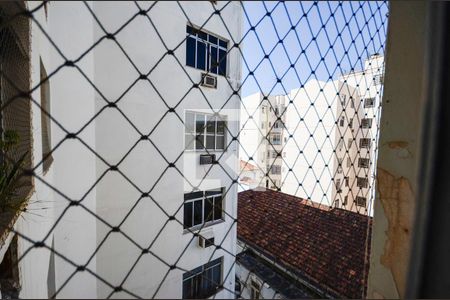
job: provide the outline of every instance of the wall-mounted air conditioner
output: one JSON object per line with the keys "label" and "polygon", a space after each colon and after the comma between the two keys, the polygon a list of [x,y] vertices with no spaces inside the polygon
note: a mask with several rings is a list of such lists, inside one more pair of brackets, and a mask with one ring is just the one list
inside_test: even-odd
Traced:
{"label": "wall-mounted air conditioner", "polygon": [[206,248],[214,245],[214,234],[212,230],[207,230],[200,233],[199,232],[198,242],[198,246],[202,248]]}
{"label": "wall-mounted air conditioner", "polygon": [[202,78],[201,85],[207,87],[213,88],[217,88],[217,77],[214,76],[209,74],[203,73],[202,74]]}
{"label": "wall-mounted air conditioner", "polygon": [[204,238],[206,237],[199,236],[198,240],[199,244],[199,247],[204,248],[206,248],[210,246],[214,245],[214,237],[208,238]]}

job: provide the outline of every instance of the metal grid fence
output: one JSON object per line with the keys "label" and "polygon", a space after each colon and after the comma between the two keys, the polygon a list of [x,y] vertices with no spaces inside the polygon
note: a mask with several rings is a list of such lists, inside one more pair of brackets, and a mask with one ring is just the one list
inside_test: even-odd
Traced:
{"label": "metal grid fence", "polygon": [[[172,272],[180,271],[188,275],[191,270],[181,266],[182,258],[203,233],[206,221],[194,230],[183,219],[184,202],[181,195],[176,209],[166,209],[163,200],[152,193],[169,171],[183,179],[185,194],[198,192],[205,180],[210,179],[213,170],[219,170],[229,183],[224,188],[221,199],[237,199],[236,190],[246,188],[242,180],[245,167],[231,172],[225,159],[233,147],[239,147],[239,159],[254,167],[259,176],[256,185],[286,192],[283,187],[294,182],[294,188],[287,192],[309,200],[310,205],[335,207],[338,199],[342,208],[370,215],[374,197],[375,163],[381,107],[383,64],[388,8],[386,2],[212,2],[203,3],[203,23],[199,24],[190,3],[178,2],[169,5],[185,18],[187,32],[182,40],[169,42],[152,12],[170,4],[162,2],[133,2],[134,12],[111,31],[98,15],[94,5],[84,2],[75,3],[84,10],[90,22],[99,28],[99,38],[75,57],[67,56],[41,17],[52,19],[52,2],[43,2],[32,7],[15,2],[1,5],[1,38],[24,33],[31,39],[31,27],[47,43],[60,63],[55,68],[47,69],[44,78],[32,81],[26,88],[14,78],[19,70],[4,68],[11,60],[8,56],[11,52],[6,43],[1,43],[1,100],[2,132],[17,129],[3,120],[17,117],[16,112],[9,112],[18,103],[38,108],[52,126],[65,135],[63,139],[53,141],[43,158],[31,156],[32,164],[20,167],[24,175],[49,189],[64,202],[44,235],[38,239],[15,227],[13,222],[2,223],[5,228],[29,244],[14,262],[17,266],[28,254],[42,247],[73,269],[48,297],[58,297],[78,273],[87,273],[108,288],[107,298],[119,296],[142,298],[165,297],[160,291]],[[241,119],[237,129],[224,124],[224,151],[214,151],[205,137],[196,133],[191,141],[185,141],[183,150],[175,155],[168,155],[153,134],[172,116],[171,121],[187,128],[184,101],[193,93],[197,93],[202,105],[212,113],[198,131],[209,132],[210,118],[221,117],[228,104],[238,100]],[[98,101],[102,103],[97,111],[76,130],[66,128],[62,119],[33,95],[60,73],[68,69],[74,70],[85,86],[94,90]],[[40,170],[51,155],[53,167],[59,163],[57,153],[72,140],[79,142],[102,165],[94,183],[83,190],[79,198],[72,197],[70,192],[60,188]],[[105,41],[116,47],[134,73],[135,78],[119,97],[108,97],[109,92],[97,85],[85,68],[79,65]],[[106,229],[102,237],[97,237],[96,247],[83,264],[52,244],[52,237],[70,210],[81,210]],[[85,140],[83,133],[109,110],[114,110],[137,137],[120,159],[112,161]],[[84,201],[109,173],[116,173],[119,179],[129,184],[139,196],[117,222],[113,224]],[[119,282],[112,282],[90,266],[110,238],[117,233],[134,246],[137,254]],[[240,292],[230,288],[225,282],[234,278],[236,252],[225,244],[230,237],[236,238],[237,216],[235,211],[220,208],[228,226],[222,239],[213,241],[213,250],[204,264],[216,260],[216,250],[234,261],[223,271],[219,282],[212,282],[204,270],[199,272],[202,284],[240,296]],[[137,19],[153,31],[160,54],[152,66],[141,66],[120,36]],[[146,131],[141,130],[136,117],[126,112],[127,96],[141,81],[149,85],[158,97],[152,99],[165,110],[159,115],[148,115],[155,121],[153,127]],[[123,162],[143,143],[151,144],[157,159],[165,165],[145,189],[124,171]],[[166,220],[152,225],[158,228],[147,245],[137,242],[131,233],[123,229],[123,225],[142,202],[150,202]],[[200,66],[195,60],[193,68],[202,69],[205,74],[199,81],[188,67],[186,48],[190,38],[195,35],[197,48],[208,32],[210,22],[222,25],[227,45],[222,48],[216,36],[208,37],[210,43],[219,43],[217,47],[208,46],[206,66]],[[165,266],[165,271],[154,284],[155,288],[144,295],[130,287],[129,277],[149,255]],[[185,88],[178,99],[168,99],[153,76],[168,59],[172,60]],[[153,249],[170,224],[175,224],[190,236],[189,242],[181,246],[170,260]],[[202,153],[216,155],[201,179],[192,181],[180,164],[192,148],[202,149]],[[219,102],[202,84],[206,75],[219,76],[226,88]],[[227,11],[233,5],[238,6],[242,19],[241,30],[230,29]],[[240,136],[249,125],[256,127],[257,145],[249,147]],[[220,74],[235,64],[231,59],[237,58],[242,66],[236,79]],[[350,174],[356,174],[354,182],[347,183],[350,197],[354,200],[346,207],[343,203],[351,202],[339,191]],[[26,223],[27,214],[39,214],[32,200],[19,210]],[[256,117],[263,107],[267,110],[266,115],[272,122],[263,129]],[[250,108],[246,96],[254,92],[260,93],[255,107]],[[367,73],[366,59],[375,57],[376,71]],[[352,143],[372,150],[364,152],[356,147],[357,154],[350,156]],[[285,100],[280,111],[272,95],[282,95]],[[4,153],[1,159],[14,165],[15,158]],[[13,95],[5,92],[5,84],[14,87],[18,92]],[[275,165],[280,166],[278,182],[271,171]],[[260,158],[273,152],[275,157],[268,162]],[[273,135],[280,127],[282,133],[275,143]],[[368,123],[362,120],[371,119],[372,130],[363,130]],[[32,44],[28,53],[31,66],[34,49]],[[206,203],[215,208],[212,198],[205,198]],[[40,138],[30,126],[30,132],[34,139]],[[243,288],[249,285],[248,278],[239,285]],[[25,18],[29,21],[18,24],[16,20]],[[331,147],[331,152],[327,154],[320,150]],[[362,167],[365,157],[370,167]],[[216,122],[215,135],[222,123]],[[347,153],[340,157],[338,147]],[[31,108],[27,121],[32,123]],[[343,182],[336,183],[337,177],[343,177]],[[318,109],[319,101],[327,105]],[[362,196],[360,186],[367,187]],[[186,295],[197,296],[190,290]],[[306,186],[311,177],[314,183]],[[363,198],[366,203],[357,205]],[[353,80],[352,86],[344,84]],[[316,197],[317,190],[323,197]],[[369,114],[366,108],[373,106]],[[354,193],[352,187],[359,187]],[[166,135],[172,134],[168,128]]]}

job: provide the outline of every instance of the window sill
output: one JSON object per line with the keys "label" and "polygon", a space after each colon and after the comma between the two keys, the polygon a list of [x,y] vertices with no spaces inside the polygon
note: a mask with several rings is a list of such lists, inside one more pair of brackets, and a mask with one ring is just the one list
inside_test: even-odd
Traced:
{"label": "window sill", "polygon": [[226,78],[230,80],[232,79],[227,75],[218,74],[210,72],[208,72],[205,70],[199,69],[195,67],[187,65],[186,63],[185,66],[186,67],[190,69],[195,70],[199,72],[208,73],[208,75],[217,76],[218,78],[221,77]]}
{"label": "window sill", "polygon": [[207,154],[213,153],[217,153],[228,152],[225,150],[208,150],[208,152],[204,150],[187,149],[185,149],[184,152],[192,153]]}
{"label": "window sill", "polygon": [[221,220],[212,221],[203,224],[197,225],[187,229],[183,229],[183,235],[190,233],[197,233],[202,230],[218,224],[224,223],[226,221],[223,219],[219,219]]}

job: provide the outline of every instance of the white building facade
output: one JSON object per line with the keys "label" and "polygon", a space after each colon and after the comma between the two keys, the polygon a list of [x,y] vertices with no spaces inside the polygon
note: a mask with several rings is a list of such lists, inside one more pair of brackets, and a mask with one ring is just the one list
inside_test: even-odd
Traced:
{"label": "white building facade", "polygon": [[[259,185],[276,189],[280,188],[282,192],[310,200],[315,203],[346,209],[360,213],[372,215],[373,210],[372,205],[375,193],[374,184],[378,127],[381,108],[380,104],[382,91],[383,57],[379,55],[373,55],[365,61],[364,70],[342,75],[337,80],[325,82],[312,79],[300,88],[292,90],[286,96],[268,96],[269,102],[259,93],[246,97],[241,108],[241,159],[253,159],[266,173],[266,182]],[[277,114],[269,112],[265,112],[268,102],[273,107],[281,104],[283,129],[272,125],[277,119]],[[272,173],[272,164],[279,173]],[[265,138],[269,132],[270,141]]]}
{"label": "white building facade", "polygon": [[[17,232],[17,257],[23,257],[18,264],[19,297],[24,298],[47,298],[57,292],[57,298],[152,297],[160,298],[205,297],[232,298],[234,289],[234,259],[236,243],[236,209],[237,185],[234,181],[239,166],[237,141],[240,100],[237,92],[241,78],[240,51],[232,45],[241,39],[242,15],[240,3],[191,2],[187,3],[107,2],[51,2],[32,13],[35,20],[30,22],[30,60],[32,97],[37,103],[32,105],[29,117],[31,128],[32,168],[41,161],[50,144],[52,162],[46,171],[43,165],[37,167],[28,207],[37,209],[46,206],[38,216],[24,214],[14,224],[15,231],[3,234],[0,259],[6,254]],[[216,84],[208,87],[202,84],[203,73],[208,73]],[[43,121],[41,107],[45,107],[52,119]],[[31,10],[43,4],[39,2],[26,2],[26,6]],[[50,77],[46,86],[40,84],[42,73]],[[44,247],[33,248],[31,241],[43,241]],[[43,123],[50,124],[50,130],[44,129]],[[220,15],[208,18],[220,9]]]}

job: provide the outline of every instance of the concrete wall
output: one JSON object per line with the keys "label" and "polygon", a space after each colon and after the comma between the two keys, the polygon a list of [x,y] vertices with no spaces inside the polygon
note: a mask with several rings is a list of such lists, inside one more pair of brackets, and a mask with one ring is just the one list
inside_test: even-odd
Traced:
{"label": "concrete wall", "polygon": [[[193,90],[191,81],[200,82],[201,71],[184,65],[186,52],[184,43],[174,51],[177,59],[169,55],[155,65],[166,52],[163,42],[169,49],[174,49],[186,36],[186,26],[188,21],[176,2],[156,3],[148,14],[155,28],[146,16],[138,16],[116,35],[117,40],[138,68],[137,71],[114,41],[106,39],[94,49],[95,69],[95,82],[101,93],[96,94],[96,111],[101,112],[96,121],[96,150],[110,164],[119,164],[121,173],[109,171],[97,186],[97,213],[112,226],[120,226],[123,233],[111,233],[97,253],[97,273],[115,285],[120,285],[142,297],[178,298],[182,296],[182,272],[179,268],[171,271],[165,263],[187,270],[191,270],[217,257],[224,256],[224,278],[232,267],[234,258],[223,250],[214,251],[214,246],[204,249],[197,247],[197,239],[190,233],[185,233],[181,224],[174,221],[169,222],[166,213],[183,222],[183,193],[192,191],[197,184],[201,190],[223,187],[227,188],[225,221],[207,229],[214,232],[216,242],[230,253],[234,253],[236,235],[232,217],[236,215],[237,187],[230,178],[236,178],[238,165],[238,145],[234,141],[226,152],[215,152],[223,169],[217,166],[199,166],[199,155],[207,151],[187,151],[180,157],[184,149],[184,126],[178,117],[184,119],[185,110],[211,113],[207,100],[216,111],[223,107],[219,114],[227,116],[229,132],[226,141],[227,145],[238,132],[239,108],[240,102],[238,96],[234,96],[224,105],[241,79],[240,56],[236,49],[231,50],[228,59],[228,77],[231,87],[223,76],[218,76],[217,89],[203,88]],[[114,32],[138,11],[134,2],[96,2],[93,6],[96,15],[107,32]],[[220,13],[230,31],[231,37],[219,17],[215,16],[206,23],[203,29],[229,40],[240,40],[242,19],[239,3],[231,3]],[[202,26],[214,10],[210,2],[184,2],[180,4],[194,25]],[[110,229],[99,221],[97,225],[97,243],[101,244]],[[97,288],[99,297],[107,297],[111,291],[109,287],[99,282]],[[96,169],[98,179],[109,167],[97,158]],[[102,96],[111,101],[119,99],[123,95],[117,106],[122,113],[113,107],[102,110],[106,104]],[[155,67],[148,77],[150,81],[140,80],[127,92],[140,73],[145,73]],[[234,290],[234,270],[225,280],[225,287]],[[96,23],[94,29],[95,40],[104,35],[103,29]],[[141,251],[138,247],[146,248],[151,245],[151,253],[140,257]],[[233,296],[224,289],[217,297],[227,298]],[[168,162],[174,162],[182,174],[173,168],[166,169]],[[138,142],[141,136],[150,134],[150,141]],[[147,9],[152,3],[139,3],[142,9]],[[112,297],[127,297],[126,293],[115,293]],[[168,107],[176,107],[175,113],[167,113]],[[150,191],[150,197],[140,198],[142,193]],[[217,8],[223,7],[224,3],[218,3]],[[127,153],[137,142],[132,151]]]}
{"label": "concrete wall", "polygon": [[[78,68],[67,66],[51,74],[67,60],[75,60],[105,34],[102,27],[112,33],[139,11],[135,3],[49,2],[47,17],[42,7],[33,14],[37,21],[31,23],[31,72],[33,88],[40,82],[40,59],[50,76],[51,114],[54,119],[51,126],[54,163],[46,174],[38,167],[35,188],[27,213],[23,213],[15,225],[16,230],[33,241],[43,241],[58,253],[52,257],[48,249],[34,247],[23,239],[18,239],[19,256],[24,255],[20,263],[22,289],[20,297],[46,298],[61,288],[58,298],[88,298],[107,297],[112,290],[110,286],[121,286],[141,297],[181,298],[183,270],[191,270],[217,257],[224,256],[223,273],[225,289],[215,295],[220,298],[231,298],[234,287],[234,256],[236,244],[236,230],[233,220],[236,216],[237,186],[230,178],[236,178],[238,167],[238,145],[233,141],[226,151],[215,153],[222,167],[199,167],[199,155],[205,151],[184,152],[184,127],[178,116],[183,120],[185,109],[213,112],[208,105],[228,118],[227,145],[239,131],[239,95],[230,97],[240,84],[241,76],[240,54],[235,47],[228,52],[228,77],[218,76],[218,90],[203,88],[190,90],[192,82],[199,82],[202,71],[185,66],[185,43],[181,44],[175,52],[178,61],[172,56],[166,56],[149,76],[152,83],[142,80],[124,93],[142,73],[147,73],[166,51],[163,43],[172,50],[185,38],[187,20],[177,3],[157,3],[148,14],[163,40],[161,41],[147,18],[139,15],[116,35],[116,39],[137,66],[137,71],[114,41],[105,39],[75,63]],[[191,191],[196,184],[202,190],[226,186],[225,221],[205,229],[214,234],[216,243],[223,249],[200,248],[192,234],[184,232],[182,225],[174,221],[168,222],[168,217],[161,209],[183,222],[183,193]],[[241,38],[242,16],[239,3],[230,3],[220,13],[230,32],[216,14],[203,28],[228,40],[230,47]],[[195,25],[202,26],[215,9],[210,2],[188,2],[179,4]],[[41,162],[42,152],[40,108],[35,104],[32,109],[34,164]],[[125,153],[145,134],[150,134],[151,141],[142,141],[124,158]],[[103,108],[107,101],[116,100],[124,94],[117,108]],[[85,271],[76,272],[76,266],[89,263],[86,267],[100,279]],[[118,164],[122,173],[107,171],[107,163],[113,165]],[[77,136],[84,142],[75,139],[65,139],[67,134],[77,132],[87,124]],[[69,200],[82,200],[83,208],[76,206],[68,207]],[[148,248],[153,241],[150,254],[142,256],[139,247]],[[111,233],[107,225],[120,226],[121,232]],[[2,257],[11,239],[10,234],[0,252]],[[33,91],[33,98],[40,102],[40,88]],[[51,44],[36,22],[48,34],[58,50]],[[173,168],[167,169],[167,161],[174,163],[182,174]],[[144,190],[152,196],[138,200]],[[179,268],[172,271],[161,260]],[[29,2],[31,10],[42,2]],[[112,297],[128,297],[126,293],[116,293]],[[176,107],[175,112],[164,115],[170,107]],[[100,24],[95,21],[88,8],[98,17]],[[139,2],[145,10],[152,4]],[[221,9],[225,3],[217,3],[215,7]]]}
{"label": "concrete wall", "polygon": [[419,150],[419,134],[421,123],[421,112],[423,108],[423,83],[424,67],[425,23],[426,3],[420,2],[394,2],[390,3],[388,39],[387,45],[385,81],[380,133],[377,182],[377,192],[375,202],[371,258],[369,277],[368,298],[403,298],[404,296],[408,265],[413,214],[416,201],[418,164],[420,155]]}

